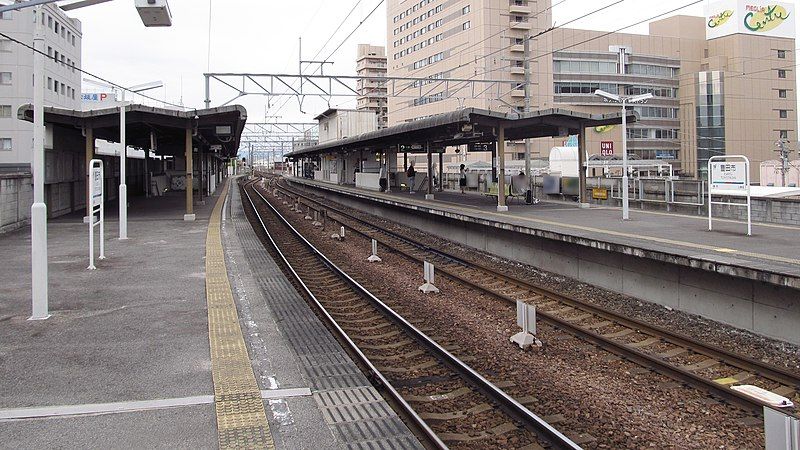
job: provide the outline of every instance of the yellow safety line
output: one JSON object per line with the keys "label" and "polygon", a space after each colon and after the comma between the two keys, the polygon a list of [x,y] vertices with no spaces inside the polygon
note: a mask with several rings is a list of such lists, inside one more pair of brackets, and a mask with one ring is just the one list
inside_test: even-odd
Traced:
{"label": "yellow safety line", "polygon": [[221,212],[230,182],[227,182],[213,209],[209,223],[206,245],[206,288],[208,312],[209,337],[219,442],[219,448],[259,448],[274,449],[274,444],[270,431],[259,387],[256,381],[240,326],[236,307],[228,278],[221,238]]}

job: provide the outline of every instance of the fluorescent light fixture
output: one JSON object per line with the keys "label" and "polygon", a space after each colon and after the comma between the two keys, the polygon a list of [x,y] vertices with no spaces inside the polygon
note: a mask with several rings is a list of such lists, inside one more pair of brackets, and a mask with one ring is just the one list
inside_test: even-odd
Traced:
{"label": "fluorescent light fixture", "polygon": [[644,94],[638,95],[636,96],[632,96],[627,99],[627,102],[634,103],[639,103],[644,102],[654,97],[652,93],[646,93]]}
{"label": "fluorescent light fixture", "polygon": [[595,95],[599,96],[611,101],[617,102],[621,102],[622,100],[620,96],[618,95],[612,94],[605,91],[599,89],[595,91]]}

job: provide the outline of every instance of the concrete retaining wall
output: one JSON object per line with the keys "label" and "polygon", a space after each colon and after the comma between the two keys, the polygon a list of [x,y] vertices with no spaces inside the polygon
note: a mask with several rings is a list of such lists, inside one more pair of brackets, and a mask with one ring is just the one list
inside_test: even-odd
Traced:
{"label": "concrete retaining wall", "polygon": [[6,175],[0,175],[0,233],[2,233],[20,228],[30,223],[30,209],[33,199],[32,182],[32,178],[30,174],[8,174]]}
{"label": "concrete retaining wall", "polygon": [[800,345],[800,290],[669,263],[570,243],[552,240],[471,222],[433,215],[396,206],[390,206],[327,191],[313,190],[318,194],[335,201],[454,241],[474,248],[626,295],[711,319],[773,338]]}

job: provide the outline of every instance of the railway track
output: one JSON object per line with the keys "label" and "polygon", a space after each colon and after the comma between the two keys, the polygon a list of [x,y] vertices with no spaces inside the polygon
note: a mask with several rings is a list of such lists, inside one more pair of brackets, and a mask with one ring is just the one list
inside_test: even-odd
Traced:
{"label": "railway track", "polygon": [[278,257],[333,330],[367,369],[371,376],[395,402],[433,448],[523,448],[531,450],[543,448],[575,449],[579,447],[524,406],[525,400],[517,401],[451,354],[446,345],[441,345],[430,338],[329,260],[298,232],[251,182],[242,185],[242,193],[252,209],[254,226],[261,226],[266,237],[265,244],[271,246]]}
{"label": "railway track", "polygon": [[368,239],[375,239],[382,245],[416,262],[428,261],[435,264],[437,273],[478,291],[509,301],[510,306],[520,300],[536,305],[540,319],[642,366],[709,393],[718,398],[761,416],[766,403],[732,389],[733,385],[752,384],[793,400],[795,405],[800,404],[800,375],[718,347],[700,342],[689,337],[627,317],[576,298],[558,293],[474,261],[468,261],[446,250],[427,246],[357,215],[342,207],[300,192],[281,183],[274,182],[275,187],[294,199],[299,199],[315,210],[324,210],[327,216]]}

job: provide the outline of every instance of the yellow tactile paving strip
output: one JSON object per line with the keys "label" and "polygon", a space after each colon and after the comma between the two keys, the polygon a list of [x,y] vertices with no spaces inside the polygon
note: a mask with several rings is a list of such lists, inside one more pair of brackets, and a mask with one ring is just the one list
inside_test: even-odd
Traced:
{"label": "yellow tactile paving strip", "polygon": [[219,448],[258,448],[275,449],[261,396],[250,361],[242,332],[239,324],[237,311],[227,274],[221,238],[221,212],[230,182],[225,186],[212,212],[208,228],[206,247],[206,287],[211,358],[219,441]]}

